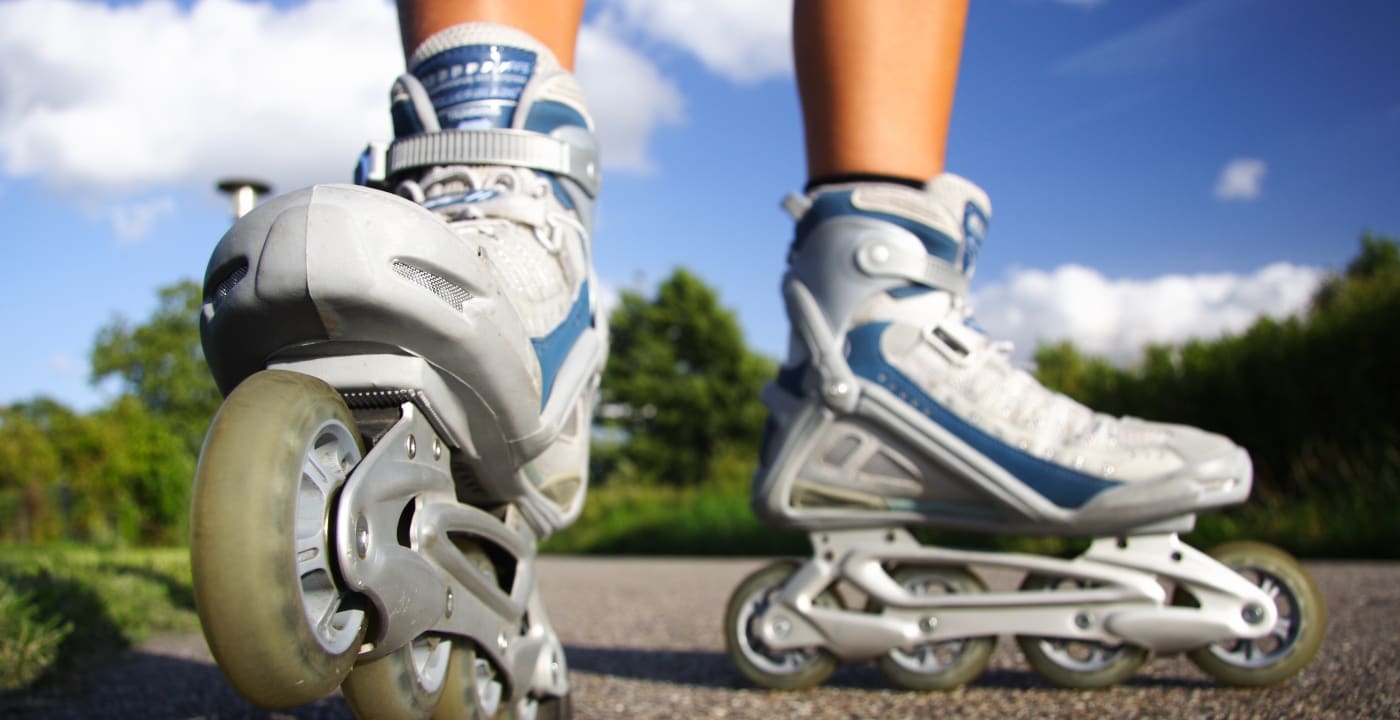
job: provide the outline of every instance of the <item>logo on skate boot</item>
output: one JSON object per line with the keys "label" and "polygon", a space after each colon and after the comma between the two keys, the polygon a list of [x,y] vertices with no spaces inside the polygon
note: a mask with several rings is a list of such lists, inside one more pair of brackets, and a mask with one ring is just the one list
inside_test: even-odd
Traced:
{"label": "logo on skate boot", "polygon": [[964,244],[962,270],[963,274],[970,279],[975,269],[976,258],[984,241],[988,223],[986,214],[974,203],[968,202],[965,209],[963,220]]}
{"label": "logo on skate boot", "polygon": [[505,128],[510,126],[520,95],[533,73],[537,57],[534,52],[518,48],[494,45],[468,45],[449,49],[432,56],[414,68],[413,73],[422,83],[438,115],[440,124],[444,129],[487,128]]}

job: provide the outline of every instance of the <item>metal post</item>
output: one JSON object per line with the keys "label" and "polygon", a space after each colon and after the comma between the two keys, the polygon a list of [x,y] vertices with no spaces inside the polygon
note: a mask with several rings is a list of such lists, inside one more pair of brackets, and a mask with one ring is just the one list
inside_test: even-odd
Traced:
{"label": "metal post", "polygon": [[271,192],[271,185],[265,181],[245,178],[229,178],[218,181],[217,187],[220,191],[231,196],[233,204],[233,215],[235,220],[241,218],[253,209],[256,205],[258,197]]}

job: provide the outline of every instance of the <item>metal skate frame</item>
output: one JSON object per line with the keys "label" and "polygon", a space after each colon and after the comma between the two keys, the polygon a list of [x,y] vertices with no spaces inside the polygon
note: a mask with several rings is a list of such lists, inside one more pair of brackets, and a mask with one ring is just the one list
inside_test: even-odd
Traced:
{"label": "metal skate frame", "polygon": [[[500,668],[516,698],[527,690],[563,696],[568,689],[563,649],[551,627],[539,595],[534,572],[535,535],[512,507],[503,509],[504,517],[456,501],[447,447],[419,408],[410,401],[400,405],[401,419],[387,430],[351,473],[344,486],[327,532],[333,539],[340,572],[348,588],[367,597],[376,609],[372,632],[360,654],[361,661],[386,655],[428,632],[473,642],[478,653]],[[485,568],[462,551],[463,540],[483,550],[494,567]]]}
{"label": "metal skate frame", "polygon": [[[1275,602],[1268,593],[1213,559],[1179,540],[1174,533],[1098,539],[1081,556],[1068,560],[1022,554],[969,551],[920,545],[905,529],[822,531],[810,535],[815,553],[783,586],[776,600],[758,619],[759,637],[774,652],[822,646],[845,661],[872,659],[895,649],[964,638],[1014,634],[1113,644],[1127,642],[1157,652],[1176,652],[1228,639],[1254,639],[1282,631]],[[889,573],[894,566],[1002,568],[1079,582],[1083,588],[916,596],[898,584]],[[849,583],[883,609],[878,613],[815,606],[815,597],[838,583]],[[1188,590],[1200,607],[1173,606],[1160,579]]]}

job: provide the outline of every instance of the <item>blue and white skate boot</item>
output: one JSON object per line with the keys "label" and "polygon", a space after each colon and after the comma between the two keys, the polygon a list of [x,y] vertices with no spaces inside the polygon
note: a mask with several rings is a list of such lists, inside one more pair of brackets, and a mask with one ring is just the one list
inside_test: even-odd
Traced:
{"label": "blue and white skate boot", "polygon": [[1249,455],[1225,438],[1192,428],[1103,415],[1042,387],[1031,375],[1011,365],[1009,343],[990,341],[972,320],[966,292],[992,211],[986,193],[962,178],[945,173],[918,190],[890,184],[829,185],[806,197],[790,196],[786,204],[798,223],[783,290],[793,328],[789,359],[763,396],[771,411],[770,428],[754,489],[755,511],[776,525],[811,529],[913,524],[1006,532],[1092,534],[1163,525],[1175,527],[1201,509],[1244,501],[1252,484]]}
{"label": "blue and white skate boot", "polygon": [[547,619],[534,569],[538,540],[576,520],[587,492],[588,425],[607,350],[607,329],[591,290],[590,226],[599,173],[592,128],[576,84],[545,48],[519,31],[473,24],[444,31],[423,44],[390,94],[397,139],[364,153],[355,185],[317,185],[274,198],[241,217],[217,244],[206,271],[200,329],[205,357],[226,399],[210,428],[196,475],[191,525],[192,569],[198,610],[213,654],[235,688],[261,706],[277,709],[310,702],[341,686],[353,711],[365,717],[474,717],[567,715],[569,685],[563,647]]}
{"label": "blue and white skate boot", "polygon": [[352,409],[417,403],[450,451],[458,497],[477,507],[516,506],[539,538],[570,524],[580,513],[587,482],[588,431],[595,392],[607,354],[607,328],[593,291],[590,229],[600,172],[592,126],[576,82],[545,47],[522,32],[502,26],[475,24],[447,29],[424,42],[390,92],[396,140],[372,144],[361,157],[354,185],[319,185],[272,199],[242,219],[220,244],[209,264],[203,336],[212,373],[225,393],[262,368],[280,368],[322,378],[338,390]]}
{"label": "blue and white skate boot", "polygon": [[[600,174],[592,123],[576,80],[543,45],[525,33],[506,26],[478,23],[456,26],[433,35],[417,49],[390,93],[396,139],[381,156],[372,145],[357,171],[357,182],[388,189],[429,209],[488,261],[501,295],[512,306],[530,340],[530,356],[523,358],[541,399],[541,414],[560,429],[556,438],[518,470],[519,508],[543,536],[576,520],[586,491],[589,428],[594,394],[607,351],[606,320],[598,312],[591,258],[591,227]],[[481,487],[482,501],[502,493],[499,488]],[[585,352],[575,352],[581,338],[587,339]]]}

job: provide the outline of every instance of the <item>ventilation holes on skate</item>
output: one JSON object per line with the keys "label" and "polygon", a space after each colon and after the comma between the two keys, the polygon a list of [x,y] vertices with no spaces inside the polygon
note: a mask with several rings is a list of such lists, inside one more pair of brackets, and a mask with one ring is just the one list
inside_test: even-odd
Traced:
{"label": "ventilation holes on skate", "polygon": [[447,279],[430,271],[411,265],[400,260],[394,260],[392,264],[393,270],[400,276],[428,290],[459,312],[463,311],[465,302],[473,298],[472,294],[463,288]]}
{"label": "ventilation holes on skate", "polygon": [[229,271],[212,289],[207,300],[217,305],[223,302],[232,291],[248,274],[248,263],[244,258]]}

